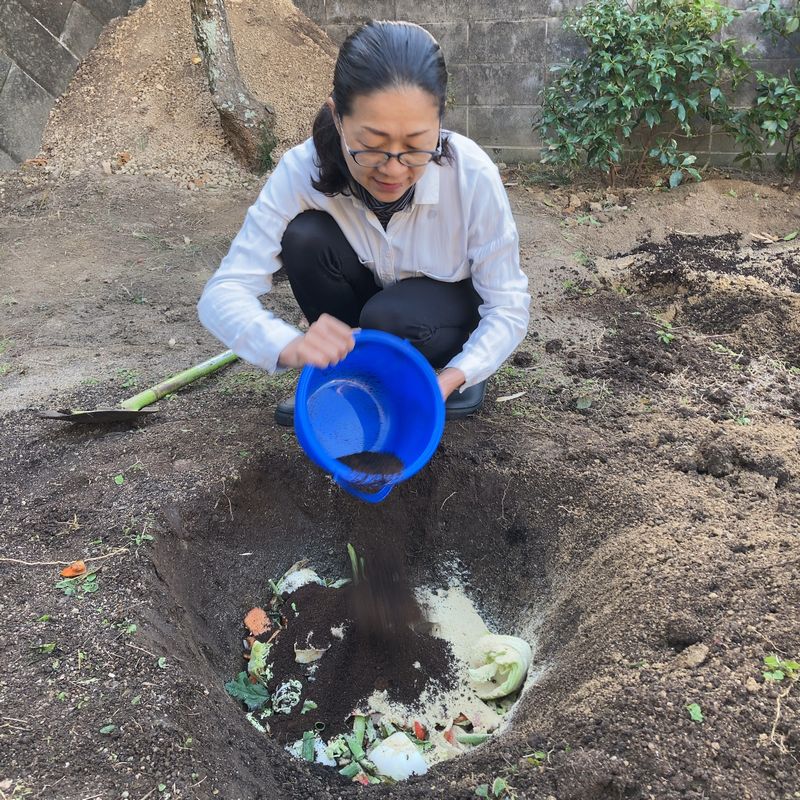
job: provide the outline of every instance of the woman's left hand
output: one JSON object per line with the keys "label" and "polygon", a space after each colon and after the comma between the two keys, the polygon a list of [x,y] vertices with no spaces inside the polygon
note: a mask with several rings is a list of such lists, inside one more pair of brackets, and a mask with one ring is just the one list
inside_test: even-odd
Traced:
{"label": "woman's left hand", "polygon": [[466,376],[460,369],[454,368],[446,368],[438,374],[437,378],[443,399],[446,401],[450,394],[463,384],[466,380]]}

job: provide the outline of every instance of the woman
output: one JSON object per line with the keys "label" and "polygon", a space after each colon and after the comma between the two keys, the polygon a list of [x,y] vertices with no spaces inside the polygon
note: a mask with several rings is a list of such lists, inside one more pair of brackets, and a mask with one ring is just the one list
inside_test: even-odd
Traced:
{"label": "woman", "polygon": [[[198,306],[201,323],[242,358],[271,372],[310,364],[321,368],[341,361],[354,346],[353,330],[358,327],[385,330],[411,341],[436,369],[448,419],[468,415],[482,406],[486,381],[524,338],[528,322],[527,278],[520,269],[517,232],[497,168],[471,139],[441,129],[446,100],[447,72],[440,46],[428,32],[412,23],[371,21],[350,36],[341,47],[335,67],[333,92],[314,120],[312,138],[286,153],[270,176],[220,266],[206,286]],[[265,310],[258,298],[272,289],[272,275],[283,265],[296,299],[310,325],[305,334]],[[293,424],[293,399],[280,402],[275,417],[281,424]]]}

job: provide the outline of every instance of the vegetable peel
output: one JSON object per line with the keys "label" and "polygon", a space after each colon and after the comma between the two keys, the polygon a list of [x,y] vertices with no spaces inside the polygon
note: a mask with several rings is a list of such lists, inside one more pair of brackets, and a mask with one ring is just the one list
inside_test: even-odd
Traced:
{"label": "vegetable peel", "polygon": [[477,696],[484,700],[504,697],[518,690],[524,682],[532,659],[532,652],[529,644],[518,637],[502,635],[490,634],[480,638],[474,646],[472,662],[477,665],[469,670],[469,676]]}

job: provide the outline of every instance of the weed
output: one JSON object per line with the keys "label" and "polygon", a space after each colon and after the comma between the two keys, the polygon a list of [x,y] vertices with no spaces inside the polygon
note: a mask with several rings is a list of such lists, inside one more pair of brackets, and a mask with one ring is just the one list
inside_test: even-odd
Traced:
{"label": "weed", "polygon": [[752,424],[752,420],[749,414],[749,410],[745,407],[740,408],[731,408],[727,413],[728,418],[734,421],[735,424],[742,426],[748,426]]}
{"label": "weed", "polygon": [[137,386],[139,382],[139,375],[133,370],[123,368],[115,370],[117,378],[121,383],[121,387],[125,389]]}
{"label": "weed", "polygon": [[13,345],[13,341],[7,338],[5,339],[0,339],[0,355],[4,355],[11,347]]}
{"label": "weed", "polygon": [[277,144],[277,139],[272,131],[264,127],[261,132],[258,144],[257,163],[257,168],[258,174],[263,174],[272,169],[274,165],[274,162],[272,154]]}
{"label": "weed", "polygon": [[800,663],[793,660],[785,660],[774,654],[764,658],[764,666],[768,668],[763,674],[765,680],[772,682],[778,683],[785,680],[792,681],[796,681],[800,676]]}
{"label": "weed", "polygon": [[731,189],[724,193],[733,198],[738,198],[738,193],[733,189]]}
{"label": "weed", "polygon": [[573,253],[573,257],[577,264],[581,266],[588,267],[593,267],[595,262],[593,258],[582,250],[578,250]]}
{"label": "weed", "polygon": [[542,769],[550,762],[550,755],[552,751],[537,750],[537,751],[532,752],[525,755],[523,757],[528,763],[537,768]]}
{"label": "weed", "polygon": [[11,364],[7,363],[0,363],[0,376],[3,376],[10,372],[11,368]]}
{"label": "weed", "polygon": [[657,333],[658,338],[661,343],[667,346],[671,344],[675,338],[676,334],[674,332],[672,324],[668,322],[660,322]]}
{"label": "weed", "polygon": [[504,798],[507,800],[516,800],[517,796],[514,790],[507,783],[505,779],[501,777],[496,777],[491,785],[487,784],[482,784],[476,787],[475,792],[476,796],[484,798]]}
{"label": "weed", "polygon": [[592,214],[578,214],[576,217],[576,222],[580,225],[589,225],[599,227],[603,224],[595,218]]}
{"label": "weed", "polygon": [[154,536],[146,532],[148,528],[152,523],[152,520],[145,520],[142,527],[141,531],[138,530],[138,524],[135,518],[132,517],[129,524],[123,527],[123,536],[126,536],[133,545],[138,549],[145,543],[154,541]]}
{"label": "weed", "polygon": [[63,579],[55,583],[55,588],[62,590],[64,594],[70,597],[76,597],[81,598],[88,594],[96,593],[99,589],[96,571],[85,575]]}
{"label": "weed", "polygon": [[93,377],[89,377],[82,380],[81,384],[85,386],[91,386],[98,385],[101,381],[98,379]]}
{"label": "weed", "polygon": [[596,292],[596,288],[589,283],[589,281],[585,280],[574,281],[570,279],[566,279],[562,284],[565,294],[569,296],[590,296]]}

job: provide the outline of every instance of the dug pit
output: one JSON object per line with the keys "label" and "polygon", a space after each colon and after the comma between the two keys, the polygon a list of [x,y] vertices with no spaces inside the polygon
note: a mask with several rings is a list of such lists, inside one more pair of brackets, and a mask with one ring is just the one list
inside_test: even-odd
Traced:
{"label": "dug pit", "polygon": [[[561,572],[567,542],[583,541],[582,554],[569,559],[572,572],[602,538],[580,510],[586,507],[580,480],[556,461],[544,462],[539,468],[510,472],[491,463],[478,467],[455,454],[438,456],[423,477],[397,488],[385,503],[374,507],[355,501],[302,461],[269,461],[246,473],[220,504],[216,496],[189,509],[169,509],[165,515],[176,536],[165,538],[158,551],[158,571],[178,612],[164,617],[185,620],[174,630],[180,649],[196,660],[198,670],[212,679],[210,714],[218,714],[234,745],[230,754],[257,783],[280,779],[293,796],[338,796],[361,788],[331,769],[298,761],[284,751],[308,730],[325,728],[323,739],[349,731],[356,707],[387,711],[400,703],[412,717],[423,721],[427,739],[441,743],[445,728],[430,710],[457,716],[456,708],[443,709],[442,697],[464,680],[452,671],[472,643],[488,632],[514,635],[535,644],[528,684],[533,683],[557,655],[562,638],[575,631],[575,606],[554,592],[567,578]],[[352,603],[371,606],[361,587],[330,588],[314,583],[282,595],[277,620],[288,626],[283,644],[279,635],[269,659],[275,675],[304,682],[302,703],[310,699],[318,707],[274,720],[246,716],[244,707],[225,694],[224,686],[243,673],[243,617],[251,607],[269,608],[276,580],[294,562],[307,558],[318,574],[330,580],[353,574],[346,547],[351,542],[366,555],[367,571],[381,549],[401,566],[398,574],[416,589],[425,617],[409,627],[376,633],[356,622],[357,633],[338,641],[331,621],[360,618]],[[426,793],[434,780],[465,772],[457,763],[495,760],[498,752],[531,750],[524,739],[530,726],[531,706],[524,692],[485,745],[472,748],[470,724],[456,730],[471,746],[458,744],[428,759],[431,763],[463,753],[464,757],[436,764],[428,775],[403,783],[404,796]],[[320,661],[320,683],[307,682],[308,670],[295,662],[292,644],[302,649],[331,648]],[[269,642],[269,631],[258,638]]]}

